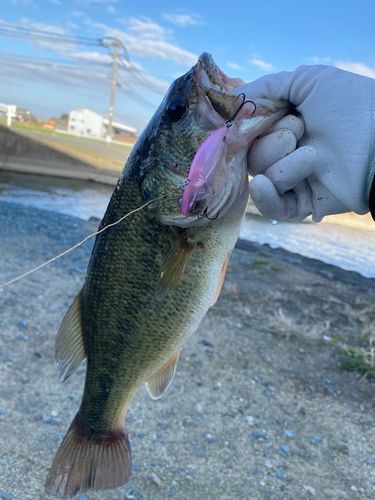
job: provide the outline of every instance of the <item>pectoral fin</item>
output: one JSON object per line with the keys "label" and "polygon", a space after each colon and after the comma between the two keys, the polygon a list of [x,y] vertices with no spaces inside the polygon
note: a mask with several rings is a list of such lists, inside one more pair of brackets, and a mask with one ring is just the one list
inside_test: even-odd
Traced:
{"label": "pectoral fin", "polygon": [[196,243],[188,242],[186,235],[186,231],[183,231],[178,238],[173,244],[163,263],[157,280],[156,289],[156,299],[160,301],[177,285],[186,265],[191,257],[192,253],[196,246]]}
{"label": "pectoral fin", "polygon": [[180,349],[177,354],[172,357],[162,369],[145,383],[147,389],[149,393],[153,399],[159,399],[172,383],[176,370],[177,364],[179,357],[180,353],[182,349]]}
{"label": "pectoral fin", "polygon": [[86,358],[86,354],[84,344],[81,317],[81,295],[82,291],[80,291],[73,302],[65,316],[59,329],[55,343],[55,361],[60,378],[65,381]]}
{"label": "pectoral fin", "polygon": [[220,276],[219,281],[213,300],[211,305],[214,305],[218,299],[218,298],[220,294],[223,283],[225,278],[226,272],[228,267],[231,254],[231,250],[227,255],[227,256],[223,264]]}

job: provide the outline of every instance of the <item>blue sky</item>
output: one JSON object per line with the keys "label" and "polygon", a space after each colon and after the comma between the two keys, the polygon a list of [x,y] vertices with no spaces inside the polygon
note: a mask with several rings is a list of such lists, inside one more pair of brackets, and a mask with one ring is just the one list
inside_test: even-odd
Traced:
{"label": "blue sky", "polygon": [[[1,0],[0,22],[73,35],[100,38],[107,36],[119,37],[127,48],[132,67],[119,70],[119,87],[116,94],[115,117],[137,127],[140,131],[149,120],[171,82],[194,64],[198,55],[204,51],[210,52],[221,69],[229,76],[251,81],[267,73],[293,69],[302,64],[330,64],[375,78],[375,1],[341,1],[333,0],[304,2],[291,0],[262,2],[190,1],[187,7],[178,7],[176,2],[141,0],[137,2],[125,2],[121,0]],[[110,90],[111,60],[105,48],[95,47],[67,46],[0,36],[0,102],[13,104],[49,118],[78,107],[88,107],[104,114],[108,113]]]}

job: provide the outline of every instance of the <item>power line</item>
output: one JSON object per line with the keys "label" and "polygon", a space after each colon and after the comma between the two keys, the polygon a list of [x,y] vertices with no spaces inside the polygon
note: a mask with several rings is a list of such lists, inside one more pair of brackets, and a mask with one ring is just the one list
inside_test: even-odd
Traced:
{"label": "power line", "polygon": [[41,41],[46,41],[60,43],[66,43],[82,45],[88,45],[103,46],[102,39],[98,39],[87,37],[72,35],[45,30],[41,30],[22,26],[9,25],[9,24],[0,22],[0,35],[3,35],[18,38],[23,38]]}

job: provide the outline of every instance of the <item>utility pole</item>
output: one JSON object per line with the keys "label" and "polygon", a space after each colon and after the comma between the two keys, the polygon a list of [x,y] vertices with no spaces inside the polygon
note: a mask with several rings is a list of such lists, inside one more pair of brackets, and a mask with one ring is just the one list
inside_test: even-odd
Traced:
{"label": "utility pole", "polygon": [[107,134],[107,144],[108,146],[112,139],[113,120],[114,106],[117,74],[118,56],[119,46],[119,42],[116,38],[114,42],[113,69],[112,76],[111,97],[109,111],[109,120]]}

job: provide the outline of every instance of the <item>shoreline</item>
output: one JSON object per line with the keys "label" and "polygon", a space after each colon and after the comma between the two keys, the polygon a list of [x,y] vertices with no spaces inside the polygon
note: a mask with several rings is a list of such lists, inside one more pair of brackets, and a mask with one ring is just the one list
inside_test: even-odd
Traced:
{"label": "shoreline", "polygon": [[[375,491],[375,398],[374,393],[375,373],[357,358],[342,352],[344,344],[352,349],[368,348],[367,328],[375,318],[373,308],[375,280],[283,250],[240,240],[232,255],[223,289],[218,301],[208,312],[196,333],[184,346],[173,385],[160,400],[153,402],[143,387],[136,393],[126,417],[126,427],[132,447],[133,473],[129,483],[113,491],[85,494],[88,500],[164,499],[185,500],[232,498],[307,500],[313,494],[326,500],[373,498]],[[59,381],[54,365],[54,339],[63,316],[83,282],[93,242],[93,238],[69,254],[22,280],[0,290],[0,423],[0,493],[9,493],[15,498],[32,500],[53,499],[44,494],[44,482],[56,450],[79,406],[86,370],[83,365],[64,384]],[[62,252],[88,235],[96,223],[53,212],[0,202],[1,246],[0,281],[8,280]],[[343,361],[355,361],[357,371],[343,370]],[[162,481],[159,488],[148,478],[152,472]]]}

